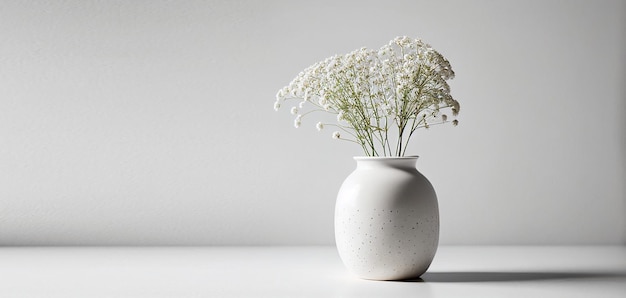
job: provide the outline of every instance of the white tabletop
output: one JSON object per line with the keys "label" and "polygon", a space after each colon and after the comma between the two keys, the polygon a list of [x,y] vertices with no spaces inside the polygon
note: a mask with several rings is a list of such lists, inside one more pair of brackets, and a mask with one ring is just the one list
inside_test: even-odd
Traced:
{"label": "white tabletop", "polygon": [[626,298],[626,247],[488,247],[444,246],[439,249],[431,267],[421,280],[396,282],[371,281],[358,279],[346,271],[333,247],[171,247],[141,248],[116,247],[66,248],[0,248],[0,297],[619,297]]}

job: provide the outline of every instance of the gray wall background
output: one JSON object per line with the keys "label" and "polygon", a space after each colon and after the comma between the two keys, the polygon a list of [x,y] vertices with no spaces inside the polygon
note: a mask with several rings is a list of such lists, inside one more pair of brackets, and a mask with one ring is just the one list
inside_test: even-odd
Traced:
{"label": "gray wall background", "polygon": [[449,59],[458,77],[451,82],[453,95],[461,102],[460,126],[436,126],[415,136],[411,153],[419,155],[418,168],[431,180],[441,201],[441,244],[623,244],[626,240],[626,5],[624,1],[86,1],[2,1],[0,17],[0,245],[286,245],[333,244],[334,199],[340,184],[355,166],[352,156],[360,154],[358,146],[332,140],[330,131],[316,132],[314,119],[306,117],[302,128],[295,129],[287,109],[277,112],[272,110],[275,92],[306,67],[326,57],[362,47],[378,48],[399,34],[422,38]]}

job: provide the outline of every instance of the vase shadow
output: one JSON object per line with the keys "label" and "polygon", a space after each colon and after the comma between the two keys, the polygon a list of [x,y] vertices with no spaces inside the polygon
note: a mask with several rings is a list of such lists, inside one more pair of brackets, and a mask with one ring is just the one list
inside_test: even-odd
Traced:
{"label": "vase shadow", "polygon": [[626,273],[599,273],[565,272],[427,272],[417,279],[405,280],[405,282],[432,282],[453,283],[457,282],[461,283],[476,282],[503,282],[526,281],[555,280],[560,279],[578,279],[601,278],[614,278],[619,277],[626,278]]}

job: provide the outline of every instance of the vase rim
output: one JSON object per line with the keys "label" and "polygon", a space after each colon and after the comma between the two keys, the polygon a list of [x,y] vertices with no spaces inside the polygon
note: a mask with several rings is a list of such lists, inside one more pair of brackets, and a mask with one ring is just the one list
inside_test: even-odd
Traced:
{"label": "vase rim", "polygon": [[353,156],[354,160],[402,160],[406,160],[417,159],[420,157],[417,155],[414,155],[410,156]]}

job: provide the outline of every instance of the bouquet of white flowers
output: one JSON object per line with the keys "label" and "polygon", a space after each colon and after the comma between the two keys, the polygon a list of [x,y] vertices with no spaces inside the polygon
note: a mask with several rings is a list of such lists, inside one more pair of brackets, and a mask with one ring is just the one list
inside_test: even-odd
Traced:
{"label": "bouquet of white flowers", "polygon": [[332,126],[338,129],[332,133],[333,138],[358,143],[363,149],[366,156],[404,156],[410,138],[418,128],[428,128],[433,125],[451,122],[455,127],[459,121],[448,116],[444,111],[449,110],[453,116],[457,116],[460,108],[459,103],[450,95],[450,87],[446,81],[455,77],[450,64],[442,55],[420,40],[403,37],[396,37],[377,51],[363,48],[341,56],[330,57],[307,68],[302,72],[288,85],[278,91],[274,107],[276,111],[288,100],[300,100],[299,104],[291,107],[291,113],[296,116],[294,123],[296,128],[300,126],[302,118],[314,112],[324,112],[336,114],[337,123],[317,122],[317,129],[321,130],[326,126]]}

